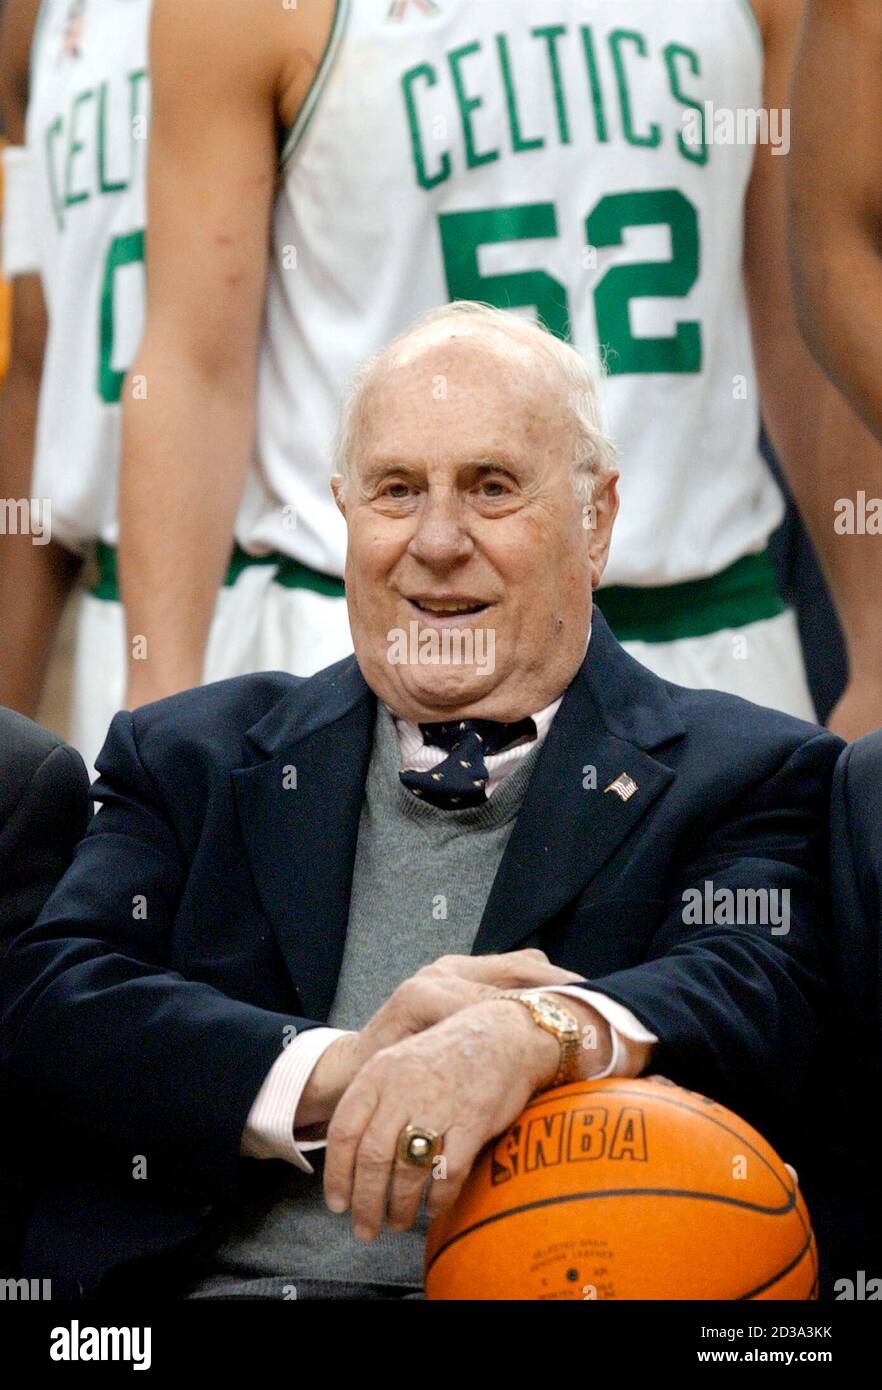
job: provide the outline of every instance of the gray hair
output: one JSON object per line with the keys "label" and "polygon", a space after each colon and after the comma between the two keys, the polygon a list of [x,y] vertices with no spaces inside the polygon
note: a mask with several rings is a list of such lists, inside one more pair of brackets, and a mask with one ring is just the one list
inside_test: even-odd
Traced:
{"label": "gray hair", "polygon": [[572,346],[553,335],[543,325],[525,320],[510,312],[475,301],[457,300],[425,312],[412,325],[364,363],[354,375],[343,404],[333,448],[334,469],[344,478],[344,488],[350,482],[351,462],[361,422],[365,395],[387,362],[394,359],[397,349],[407,340],[434,325],[466,319],[486,328],[507,334],[551,359],[566,385],[568,405],[576,431],[577,441],[573,464],[573,478],[577,499],[584,505],[591,504],[596,484],[616,469],[617,453],[602,424],[599,384],[603,373],[599,362],[595,367]]}

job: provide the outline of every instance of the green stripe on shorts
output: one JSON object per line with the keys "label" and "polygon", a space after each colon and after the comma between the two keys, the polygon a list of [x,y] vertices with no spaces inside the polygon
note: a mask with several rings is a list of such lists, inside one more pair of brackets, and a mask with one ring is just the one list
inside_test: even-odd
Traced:
{"label": "green stripe on shorts", "polygon": [[743,557],[723,571],[707,578],[659,587],[610,586],[595,593],[595,601],[619,641],[658,643],[703,636],[725,629],[736,628],[781,615],[786,609],[778,593],[773,568],[767,552]]}
{"label": "green stripe on shorts", "polygon": [[[272,581],[286,588],[306,589],[330,597],[343,598],[345,593],[343,581],[337,577],[325,574],[280,553],[274,552],[261,556],[252,556],[236,544],[223,583],[224,587],[231,587],[246,569],[256,565],[271,565],[277,568]],[[119,601],[117,550],[100,541],[96,546],[95,557],[97,575],[90,589],[92,596],[105,601]]]}

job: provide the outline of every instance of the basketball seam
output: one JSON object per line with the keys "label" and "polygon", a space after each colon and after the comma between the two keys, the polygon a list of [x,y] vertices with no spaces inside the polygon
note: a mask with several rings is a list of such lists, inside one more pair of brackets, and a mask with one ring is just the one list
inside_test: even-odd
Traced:
{"label": "basketball seam", "polygon": [[434,1253],[425,1270],[426,1277],[438,1259],[453,1245],[475,1231],[498,1221],[529,1211],[574,1201],[639,1196],[653,1196],[675,1198],[690,1198],[702,1201],[716,1202],[775,1217],[785,1215],[795,1207],[795,1193],[789,1194],[790,1200],[787,1206],[780,1208],[769,1208],[737,1198],[697,1191],[670,1189],[637,1188],[633,1189],[616,1189],[558,1195],[511,1208],[484,1218],[452,1236]]}
{"label": "basketball seam", "polygon": [[[791,1262],[763,1283],[744,1295],[740,1295],[738,1301],[745,1301],[754,1299],[759,1294],[770,1288],[782,1279],[800,1263],[807,1253],[812,1253],[813,1241],[809,1231],[809,1238],[804,1246]],[[813,1279],[812,1290],[816,1287],[817,1281],[815,1277],[814,1266],[812,1271]]]}

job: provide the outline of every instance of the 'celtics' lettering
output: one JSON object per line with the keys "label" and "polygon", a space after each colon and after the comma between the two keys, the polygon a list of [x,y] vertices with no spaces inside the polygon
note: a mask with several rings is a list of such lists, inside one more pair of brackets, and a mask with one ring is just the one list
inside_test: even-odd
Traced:
{"label": "'celtics' lettering", "polygon": [[[137,161],[144,158],[146,141],[137,139],[137,127],[147,119],[148,90],[146,69],[135,69],[118,82],[105,82],[77,93],[66,112],[60,112],[45,130],[45,137],[51,201],[58,228],[63,231],[71,209],[94,198],[126,191],[138,175]],[[124,145],[128,154],[121,167],[113,167],[110,148],[119,150]],[[111,141],[110,131],[125,128],[125,139]]]}
{"label": "'celtics' lettering", "polygon": [[[619,139],[625,144],[655,151],[672,143],[680,158],[696,166],[706,166],[711,152],[705,139],[703,95],[694,89],[703,72],[699,54],[685,43],[671,42],[659,48],[637,29],[618,28],[604,35],[591,25],[571,26],[560,24],[537,25],[519,34],[497,33],[491,45],[477,39],[447,51],[445,63],[422,62],[402,73],[401,86],[416,182],[428,191],[457,173],[468,172],[512,155],[549,150],[583,140],[603,144]],[[647,82],[654,67],[673,103],[665,103],[669,116],[664,125],[659,112],[646,113]],[[445,118],[439,128],[446,129],[452,116],[461,140],[440,142],[433,133],[439,116]],[[503,133],[495,126],[491,140],[486,113],[491,109],[505,111]],[[683,123],[684,112],[698,125],[699,139],[685,137]],[[547,112],[541,129],[537,109]]]}

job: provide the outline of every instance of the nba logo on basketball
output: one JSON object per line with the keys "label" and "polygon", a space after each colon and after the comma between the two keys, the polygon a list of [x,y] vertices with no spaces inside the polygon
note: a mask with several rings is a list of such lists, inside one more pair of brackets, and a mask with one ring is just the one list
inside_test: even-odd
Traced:
{"label": "nba logo on basketball", "polygon": [[495,1146],[492,1157],[491,1182],[495,1185],[506,1182],[521,1172],[526,1173],[538,1168],[605,1157],[611,1160],[631,1159],[642,1162],[647,1160],[646,1131],[643,1111],[636,1107],[621,1107],[611,1127],[608,1107],[593,1106],[574,1109],[563,1107],[548,1114],[532,1118],[525,1124],[518,1124]]}

